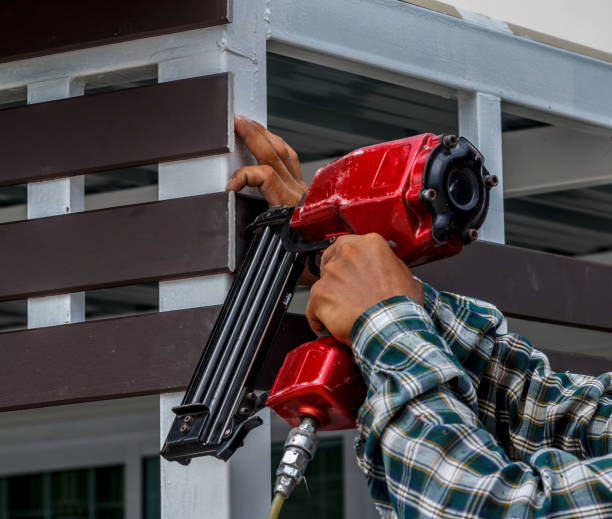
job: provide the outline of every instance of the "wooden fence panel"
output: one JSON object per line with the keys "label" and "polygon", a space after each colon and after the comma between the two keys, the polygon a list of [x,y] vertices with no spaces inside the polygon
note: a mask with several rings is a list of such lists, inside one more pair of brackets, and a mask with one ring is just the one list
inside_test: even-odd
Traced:
{"label": "wooden fence panel", "polygon": [[[199,308],[96,321],[0,334],[0,411],[65,404],[87,401],[177,391],[186,387],[195,368],[220,307]],[[259,389],[268,390],[287,352],[313,337],[305,318],[297,315],[287,315],[254,384]],[[603,357],[545,350],[549,356],[554,370],[597,375],[612,369],[612,361]]]}
{"label": "wooden fence panel", "polygon": [[[228,257],[231,237],[228,192],[191,197],[8,223],[0,225],[0,300],[14,299],[193,276],[228,270]],[[265,205],[260,201],[238,195],[236,199],[236,216],[235,227],[238,255],[245,244],[244,228]]]}
{"label": "wooden fence panel", "polygon": [[62,0],[31,2],[19,0],[4,0],[0,5],[0,62],[16,60],[93,46],[229,23],[228,0],[181,0],[179,4],[170,0],[107,0],[103,2],[87,2],[76,0]]}
{"label": "wooden fence panel", "polygon": [[[19,331],[0,334],[0,411],[176,391],[186,387],[201,355],[202,350],[220,307],[198,308]],[[269,389],[286,352],[312,337],[305,319],[300,316],[288,315],[283,324],[262,373],[256,383],[258,388]]]}
{"label": "wooden fence panel", "polygon": [[414,268],[415,274],[439,289],[467,295],[495,303],[508,316],[538,321],[555,323],[612,332],[612,267],[578,260],[572,258],[525,249],[482,242],[470,245],[460,255]]}
{"label": "wooden fence panel", "polygon": [[0,186],[71,176],[144,164],[183,159],[228,152],[230,148],[229,93],[229,77],[226,73],[176,81],[17,107],[0,111]]}

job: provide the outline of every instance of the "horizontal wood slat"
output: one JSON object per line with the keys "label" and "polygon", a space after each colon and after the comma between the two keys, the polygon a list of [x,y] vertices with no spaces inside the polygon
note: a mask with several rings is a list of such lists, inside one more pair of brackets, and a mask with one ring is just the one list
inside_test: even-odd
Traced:
{"label": "horizontal wood slat", "polygon": [[37,407],[176,390],[186,385],[217,314],[218,306],[184,311],[165,312],[140,316],[96,321],[0,334],[0,410]]}
{"label": "horizontal wood slat", "polygon": [[129,166],[190,158],[230,151],[229,95],[229,78],[227,74],[219,74],[54,101],[0,110],[0,185],[16,184],[120,168]]}
{"label": "horizontal wood slat", "polygon": [[[211,194],[17,222],[0,225],[0,300],[17,299],[26,297],[191,276],[228,269],[229,225],[229,193]],[[236,199],[237,247],[239,253],[245,242],[244,229],[246,222],[252,221],[264,203],[238,195]]]}
{"label": "horizontal wood slat", "polygon": [[[86,401],[159,393],[185,389],[189,381],[220,307],[200,308],[12,332],[0,334],[0,411],[64,404]],[[266,368],[257,383],[258,388],[268,390],[286,352],[311,337],[308,326],[303,316],[286,316],[275,343],[271,348],[272,356],[265,364]]]}
{"label": "horizontal wood slat", "polygon": [[578,260],[571,258],[524,249],[488,243],[477,243],[469,246],[459,255],[415,268],[414,273],[437,288],[478,298],[495,303],[507,316],[607,331],[612,331],[612,267]]}
{"label": "horizontal wood slat", "polygon": [[223,24],[229,22],[228,0],[181,0],[178,4],[169,0],[107,0],[103,2],[87,2],[75,0],[62,0],[31,2],[19,0],[3,0],[0,4],[0,62],[20,59],[109,43]]}
{"label": "horizontal wood slat", "polygon": [[[183,390],[189,381],[220,307],[207,307],[28,330],[0,334],[0,411],[38,407]],[[287,315],[264,363],[255,385],[259,389],[268,390],[287,352],[313,337],[305,318],[297,315]],[[544,350],[549,356],[553,370],[596,375],[612,370],[612,361],[603,357]]]}
{"label": "horizontal wood slat", "polygon": [[546,349],[541,349],[548,357],[552,370],[559,373],[568,371],[574,373],[594,376],[598,376],[607,372],[612,371],[612,360],[605,357],[594,355],[550,350]]}

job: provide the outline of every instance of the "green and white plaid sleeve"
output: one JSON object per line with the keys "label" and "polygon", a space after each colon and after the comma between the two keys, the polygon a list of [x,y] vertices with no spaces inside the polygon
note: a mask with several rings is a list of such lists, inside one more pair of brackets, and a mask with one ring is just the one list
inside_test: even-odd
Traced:
{"label": "green and white plaid sleeve", "polygon": [[450,349],[477,392],[478,417],[512,459],[521,460],[543,447],[558,447],[582,459],[612,453],[612,380],[610,372],[595,378],[569,373],[553,373],[546,356],[532,347],[528,340],[514,333],[497,333],[504,316],[492,305],[474,299],[443,292],[439,293],[425,283],[425,308],[442,340]]}
{"label": "green and white plaid sleeve", "polygon": [[405,296],[382,301],[364,313],[353,326],[353,349],[369,390],[358,417],[357,457],[382,517],[490,518],[555,517],[612,517],[612,456],[592,457],[610,451],[608,419],[610,415],[609,376],[595,378],[551,374],[546,358],[531,348],[528,342],[513,334],[498,335],[496,329],[502,318],[498,311],[486,303],[437,292],[427,286],[425,308]]}

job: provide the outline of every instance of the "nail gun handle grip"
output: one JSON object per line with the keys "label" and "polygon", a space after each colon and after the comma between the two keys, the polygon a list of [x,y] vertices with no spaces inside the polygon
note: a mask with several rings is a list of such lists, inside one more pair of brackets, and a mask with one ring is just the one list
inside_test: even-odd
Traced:
{"label": "nail gun handle grip", "polygon": [[294,428],[300,424],[304,416],[310,416],[318,422],[320,430],[338,430],[354,428],[358,409],[365,399],[366,389],[358,367],[355,363],[350,349],[331,336],[321,336],[300,346],[289,353],[279,371],[266,403],[275,413]]}

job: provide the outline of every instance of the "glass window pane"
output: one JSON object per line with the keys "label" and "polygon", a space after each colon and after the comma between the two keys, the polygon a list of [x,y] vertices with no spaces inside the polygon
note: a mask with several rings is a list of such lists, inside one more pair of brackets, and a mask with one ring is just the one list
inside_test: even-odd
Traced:
{"label": "glass window pane", "polygon": [[112,467],[103,467],[95,469],[95,519],[123,519],[124,493],[124,472],[122,466],[114,466]]}
{"label": "glass window pane", "polygon": [[124,509],[123,466],[105,467],[54,472],[50,473],[6,477],[0,479],[0,519],[123,519]]}
{"label": "glass window pane", "polygon": [[88,518],[89,506],[88,493],[89,485],[88,470],[80,470],[51,473],[51,517],[54,519],[75,519]]}
{"label": "glass window pane", "polygon": [[161,498],[160,493],[160,459],[158,455],[155,457],[147,458],[143,459],[143,519],[160,519],[160,513]]}
{"label": "glass window pane", "polygon": [[43,519],[45,516],[43,493],[43,475],[25,475],[13,477],[7,479],[7,497],[8,503],[6,507],[8,519]]}

